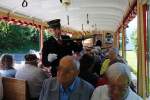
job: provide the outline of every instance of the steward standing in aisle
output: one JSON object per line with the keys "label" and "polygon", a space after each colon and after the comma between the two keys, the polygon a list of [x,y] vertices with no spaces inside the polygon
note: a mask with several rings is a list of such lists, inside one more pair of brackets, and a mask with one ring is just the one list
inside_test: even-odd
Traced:
{"label": "steward standing in aisle", "polygon": [[48,40],[45,41],[43,45],[42,52],[42,64],[46,67],[51,67],[51,73],[53,77],[56,76],[58,64],[59,64],[59,60],[66,55],[72,55],[72,47],[73,49],[72,44],[73,42],[70,37],[66,35],[62,35],[61,32],[61,28],[60,19],[57,19],[50,21],[47,23],[49,26],[49,28],[52,28],[54,33],[54,36],[49,37]]}

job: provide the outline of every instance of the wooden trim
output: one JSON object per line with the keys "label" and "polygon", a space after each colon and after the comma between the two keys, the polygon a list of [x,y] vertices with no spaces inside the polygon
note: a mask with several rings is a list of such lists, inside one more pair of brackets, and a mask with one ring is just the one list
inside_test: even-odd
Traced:
{"label": "wooden trim", "polygon": [[43,33],[44,35],[44,28],[45,27],[41,26],[39,32],[40,30],[40,39],[39,37],[40,43],[39,41],[40,45],[40,58],[42,61],[42,51],[44,39]]}
{"label": "wooden trim", "polygon": [[138,55],[138,62],[137,60],[138,64],[138,94],[144,98],[145,100],[146,98],[146,65],[145,60],[146,62],[145,57],[145,49],[144,38],[145,40],[144,35],[144,22],[143,18],[144,20],[143,12],[144,14],[143,10],[143,6],[141,1],[139,0],[137,0],[137,18],[138,22],[137,26],[138,24],[137,29],[138,29],[137,32],[137,38],[138,42],[137,40],[138,44],[137,42],[138,46],[138,51],[137,49],[138,53],[137,51]]}
{"label": "wooden trim", "polygon": [[148,62],[148,46],[147,48],[148,44],[147,41],[148,43],[147,38],[148,33],[146,32],[148,32],[147,29],[147,23],[148,19],[147,21],[148,17],[147,13],[148,14],[147,12],[148,10],[148,5],[144,4],[146,5],[143,5],[143,14],[144,18],[143,16],[144,30],[144,41],[145,53],[144,51],[145,55],[145,63],[146,69],[145,70],[146,74],[145,72],[146,76],[145,75],[146,79],[146,96],[150,95],[149,94],[149,78],[148,80],[149,76],[149,71],[147,70],[149,70],[148,66],[149,68],[148,64],[149,60]]}
{"label": "wooden trim", "polygon": [[40,50],[42,50],[43,46],[44,39],[43,36],[44,31],[43,33],[44,29],[43,31],[43,26],[41,26],[40,31]]}
{"label": "wooden trim", "polygon": [[120,32],[117,32],[118,42],[117,40],[118,46],[119,51],[120,49]]}
{"label": "wooden trim", "polygon": [[122,56],[125,60],[126,58],[126,34],[124,26],[122,26]]}
{"label": "wooden trim", "polygon": [[[12,13],[9,11],[0,11],[0,17],[5,17],[3,16],[8,17],[11,19],[14,19],[23,21],[29,23],[33,23],[37,25],[40,25],[47,26],[47,23],[45,22],[40,21],[39,19],[28,17],[26,17],[18,13]],[[9,12],[9,17],[8,15]]]}
{"label": "wooden trim", "polygon": [[[137,0],[135,0],[133,4],[132,4],[130,8],[129,6],[129,8],[126,12],[126,13],[120,22],[120,24],[116,31],[117,32],[119,32],[122,26],[122,24],[125,24],[126,22],[126,26],[130,21],[126,20],[131,18],[127,18],[129,17],[132,17],[132,15],[130,16],[130,15],[133,11],[136,12],[133,10],[136,10],[137,2]],[[133,16],[133,18],[134,18],[134,17]]]}
{"label": "wooden trim", "polygon": [[118,48],[118,34],[116,33],[114,33],[113,38],[113,44],[114,48]]}

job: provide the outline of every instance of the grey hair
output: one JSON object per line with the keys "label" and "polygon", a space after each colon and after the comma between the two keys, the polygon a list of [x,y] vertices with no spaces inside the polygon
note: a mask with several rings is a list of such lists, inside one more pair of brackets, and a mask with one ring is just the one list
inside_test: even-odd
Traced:
{"label": "grey hair", "polygon": [[119,63],[114,63],[116,64],[112,64],[108,69],[106,73],[106,75],[108,79],[109,80],[113,81],[118,79],[119,77],[123,75],[124,76],[126,77],[130,85],[131,79],[131,73],[128,65],[127,64]]}
{"label": "grey hair", "polygon": [[119,51],[118,48],[111,48],[111,50],[117,54],[118,55],[119,55]]}

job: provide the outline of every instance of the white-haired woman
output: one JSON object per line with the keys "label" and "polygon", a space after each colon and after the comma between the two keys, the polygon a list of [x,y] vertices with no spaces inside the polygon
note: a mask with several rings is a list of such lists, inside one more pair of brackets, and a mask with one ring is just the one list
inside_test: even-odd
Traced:
{"label": "white-haired woman", "polygon": [[108,69],[106,73],[106,75],[108,79],[108,85],[105,85],[97,87],[94,92],[92,96],[91,100],[142,100],[141,97],[140,97],[130,89],[131,77],[129,68],[126,64],[120,63],[114,63],[116,64],[112,64]]}

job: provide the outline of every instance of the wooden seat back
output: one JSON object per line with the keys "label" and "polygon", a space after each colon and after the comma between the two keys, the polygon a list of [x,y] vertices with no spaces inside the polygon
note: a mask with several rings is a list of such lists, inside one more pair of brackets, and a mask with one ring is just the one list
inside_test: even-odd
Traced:
{"label": "wooden seat back", "polygon": [[29,95],[27,86],[27,82],[24,80],[20,80],[13,78],[8,78],[4,77],[2,78],[3,88],[3,100],[28,100],[29,97],[27,96]]}

